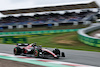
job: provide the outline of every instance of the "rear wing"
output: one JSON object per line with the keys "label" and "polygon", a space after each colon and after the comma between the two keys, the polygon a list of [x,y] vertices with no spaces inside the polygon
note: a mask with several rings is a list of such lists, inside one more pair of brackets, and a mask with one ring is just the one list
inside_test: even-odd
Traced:
{"label": "rear wing", "polygon": [[26,44],[20,43],[18,43],[17,46],[28,46],[30,44],[24,43]]}

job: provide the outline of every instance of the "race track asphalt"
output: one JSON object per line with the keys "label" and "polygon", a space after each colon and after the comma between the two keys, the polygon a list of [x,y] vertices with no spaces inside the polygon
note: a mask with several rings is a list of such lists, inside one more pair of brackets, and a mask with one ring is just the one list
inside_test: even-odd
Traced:
{"label": "race track asphalt", "polygon": [[[65,58],[55,59],[51,59],[54,60],[60,61],[69,62],[76,63],[88,65],[92,65],[95,66],[100,67],[100,52],[94,52],[86,51],[72,50],[64,49],[60,49],[60,50],[65,52],[66,57]],[[6,53],[13,54],[13,49],[15,46],[16,45],[12,45],[0,44],[0,53]],[[52,48],[47,48],[50,49],[52,50]]]}

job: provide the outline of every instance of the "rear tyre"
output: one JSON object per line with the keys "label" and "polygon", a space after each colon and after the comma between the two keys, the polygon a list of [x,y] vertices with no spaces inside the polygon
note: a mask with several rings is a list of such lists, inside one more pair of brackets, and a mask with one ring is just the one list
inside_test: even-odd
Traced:
{"label": "rear tyre", "polygon": [[15,47],[14,49],[14,53],[15,55],[19,55],[23,52],[22,51],[20,47]]}

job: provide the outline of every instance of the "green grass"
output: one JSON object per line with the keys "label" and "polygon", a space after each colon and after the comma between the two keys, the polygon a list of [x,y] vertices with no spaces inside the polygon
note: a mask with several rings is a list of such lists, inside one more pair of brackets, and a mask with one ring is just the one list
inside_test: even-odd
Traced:
{"label": "green grass", "polygon": [[49,47],[56,48],[54,47],[59,48],[68,49],[81,50],[91,51],[95,51],[100,52],[100,48],[89,46],[85,44],[84,44],[78,40],[78,36],[76,32],[72,32],[68,33],[54,34],[49,36],[45,36],[33,37],[28,38],[28,43],[37,42],[38,45],[42,45],[44,47]]}
{"label": "green grass", "polygon": [[54,47],[58,48],[69,49],[80,50],[91,51],[95,51],[100,52],[100,48],[89,46],[85,44],[84,44],[78,40],[78,37],[76,32],[71,32],[69,33],[56,34],[49,36],[42,36],[36,37],[28,38],[28,43],[37,42],[38,45],[42,45],[43,47],[47,47],[56,48]]}
{"label": "green grass", "polygon": [[[38,42],[37,43],[38,45],[42,45],[44,47],[58,48],[67,49],[80,50],[89,51],[93,51],[100,52],[100,48],[89,46],[79,41],[78,38],[77,32],[70,32],[68,33],[64,33],[54,34],[47,36],[42,36],[30,37],[26,38],[28,39],[28,43]],[[0,39],[0,43],[2,43],[2,39]]]}

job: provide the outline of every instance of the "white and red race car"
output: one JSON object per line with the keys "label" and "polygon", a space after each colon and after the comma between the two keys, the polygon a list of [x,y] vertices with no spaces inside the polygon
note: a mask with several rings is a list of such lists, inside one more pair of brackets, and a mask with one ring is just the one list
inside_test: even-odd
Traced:
{"label": "white and red race car", "polygon": [[14,49],[14,53],[15,55],[19,55],[28,56],[26,55],[30,56],[28,55],[35,57],[47,58],[51,58],[51,57],[59,59],[57,58],[61,57],[65,57],[65,56],[64,52],[60,52],[60,50],[59,49],[55,49],[52,51],[51,51],[46,48],[42,48],[41,44],[40,46],[36,46],[36,43],[27,44],[23,44],[19,43],[19,45],[18,43]]}

